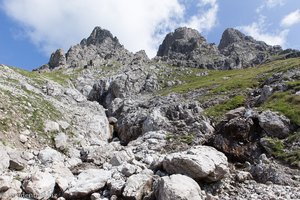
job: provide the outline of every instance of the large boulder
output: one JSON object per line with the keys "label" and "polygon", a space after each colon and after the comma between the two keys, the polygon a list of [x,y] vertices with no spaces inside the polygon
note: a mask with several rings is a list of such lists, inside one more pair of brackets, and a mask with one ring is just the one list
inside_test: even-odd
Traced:
{"label": "large boulder", "polygon": [[55,185],[55,180],[53,176],[50,173],[46,172],[37,172],[33,174],[30,179],[25,181],[23,185],[24,190],[28,193],[32,195],[37,199],[45,200],[50,198],[53,193]]}
{"label": "large boulder", "polygon": [[86,197],[94,192],[98,191],[103,188],[106,184],[106,183],[111,177],[111,173],[112,172],[101,169],[88,169],[78,174],[77,179],[72,182],[71,185],[68,190],[65,191],[64,195],[68,198],[76,199]]}
{"label": "large boulder", "polygon": [[274,112],[273,112],[269,110],[262,112],[258,117],[259,123],[262,128],[268,135],[272,137],[276,137],[280,139],[286,138],[289,135],[290,131],[290,120],[288,119],[284,116]]}
{"label": "large boulder", "polygon": [[52,172],[51,172],[55,179],[57,185],[60,189],[62,191],[66,191],[71,183],[75,180],[75,178],[73,174],[70,170],[70,169],[65,166],[64,163],[55,163],[51,168]]}
{"label": "large boulder", "polygon": [[174,175],[162,177],[158,182],[156,187],[155,194],[157,200],[175,200],[173,199],[180,200],[200,200],[204,199],[204,198],[201,193],[201,189],[197,183],[196,181],[195,181],[191,178],[187,176],[178,174],[174,174]]}
{"label": "large boulder", "polygon": [[136,174],[131,176],[128,178],[124,188],[123,193],[122,193],[126,200],[127,199],[138,200],[142,200],[144,196],[150,192],[152,188],[152,178],[150,175],[143,173],[139,173],[141,174]]}
{"label": "large boulder", "polygon": [[217,181],[223,178],[228,171],[228,164],[227,157],[223,153],[216,150],[215,148],[207,146],[196,146],[188,150],[183,152],[175,153],[170,154],[165,157],[163,161],[163,167],[167,173],[172,174],[183,174],[188,176],[192,178],[197,181],[201,181],[203,180],[211,182],[212,181]]}
{"label": "large boulder", "polygon": [[46,148],[40,151],[38,155],[38,157],[42,164],[46,164],[45,165],[54,163],[63,162],[64,162],[64,155],[57,151],[49,147],[46,147]]}
{"label": "large boulder", "polygon": [[230,160],[231,159],[242,162],[248,161],[252,162],[264,151],[260,144],[259,139],[262,134],[262,130],[259,125],[256,112],[250,109],[246,109],[243,107],[232,110],[225,114],[226,118],[221,121],[216,127],[216,134],[214,138],[213,143],[214,147],[226,154]]}

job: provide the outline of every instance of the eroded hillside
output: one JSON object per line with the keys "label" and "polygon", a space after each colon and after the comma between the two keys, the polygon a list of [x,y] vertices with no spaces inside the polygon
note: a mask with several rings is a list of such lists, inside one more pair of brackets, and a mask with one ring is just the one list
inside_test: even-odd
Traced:
{"label": "eroded hillside", "polygon": [[280,196],[287,199],[300,199],[299,177],[300,157],[300,63],[299,52],[295,50],[283,50],[279,47],[273,47],[258,41],[233,29],[228,29],[224,32],[219,47],[209,43],[194,29],[181,28],[167,35],[155,58],[150,60],[143,50],[134,54],[125,49],[110,32],[97,27],[87,39],[83,39],[80,44],[74,46],[65,54],[61,49],[52,54],[49,63],[32,72],[0,65],[0,137],[1,141],[0,182],[0,198],[5,199],[16,199],[22,195],[36,199],[228,199],[272,199]]}

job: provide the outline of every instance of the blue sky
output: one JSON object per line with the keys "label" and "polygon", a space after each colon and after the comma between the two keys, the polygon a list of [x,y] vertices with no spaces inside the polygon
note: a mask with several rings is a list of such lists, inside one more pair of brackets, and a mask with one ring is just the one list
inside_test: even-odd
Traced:
{"label": "blue sky", "polygon": [[258,40],[262,40],[272,45],[278,44],[286,48],[293,48],[300,49],[300,0],[253,0],[249,1],[235,0],[120,0],[0,0],[0,63],[30,70],[47,63],[51,53],[57,49],[62,47],[66,52],[71,45],[79,43],[82,38],[87,37],[95,26],[100,26],[109,30],[115,35],[126,48],[133,52],[145,49],[150,58],[154,56],[165,35],[176,28],[182,26],[187,26],[197,29],[210,42],[219,43],[222,32],[229,27],[236,28]]}

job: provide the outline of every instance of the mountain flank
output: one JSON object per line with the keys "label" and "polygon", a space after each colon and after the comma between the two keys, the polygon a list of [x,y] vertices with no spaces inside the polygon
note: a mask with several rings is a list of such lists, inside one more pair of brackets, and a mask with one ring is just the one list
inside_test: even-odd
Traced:
{"label": "mountain flank", "polygon": [[60,48],[51,55],[48,63],[30,72],[18,68],[0,65],[0,199],[55,199],[59,200],[70,199],[98,200],[102,199],[123,200],[156,200],[247,199],[300,199],[300,128],[300,51],[291,49],[284,50],[279,46],[271,46],[231,28],[225,30],[218,45],[208,43],[198,31],[185,27],[179,28],[166,35],[159,48],[155,58],[149,59],[144,50],[134,53],[129,51],[107,30],[96,27],[88,37],[70,48],[66,53]]}

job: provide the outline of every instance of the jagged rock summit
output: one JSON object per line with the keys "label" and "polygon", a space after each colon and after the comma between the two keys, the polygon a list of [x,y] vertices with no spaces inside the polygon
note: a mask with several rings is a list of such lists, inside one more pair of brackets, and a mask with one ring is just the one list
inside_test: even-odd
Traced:
{"label": "jagged rock summit", "polygon": [[225,66],[225,57],[221,55],[216,45],[207,43],[204,37],[200,35],[199,31],[189,28],[184,27],[182,28],[177,28],[174,32],[167,34],[157,53],[158,57],[172,65],[181,66],[185,66],[201,68],[219,69],[221,66]]}
{"label": "jagged rock summit", "polygon": [[256,41],[256,40],[249,36],[244,35],[244,34],[237,30],[232,28],[228,28],[223,32],[222,37],[220,43],[218,47],[220,53],[227,57],[231,60],[231,64],[238,68],[251,67],[265,62],[273,56],[278,55],[283,51],[281,47],[277,45],[275,46],[268,45],[264,42],[260,41]]}
{"label": "jagged rock summit", "polygon": [[179,28],[166,36],[157,53],[157,57],[173,65],[180,66],[214,69],[227,69],[251,67],[265,62],[273,56],[280,54],[283,49],[279,46],[270,46],[263,42],[254,40],[252,37],[244,35],[243,33],[238,30],[231,28],[226,29],[222,35],[220,43],[218,47],[212,43],[208,43],[202,35],[196,30],[184,27],[183,28]]}
{"label": "jagged rock summit", "polygon": [[119,42],[118,38],[113,36],[108,30],[103,29],[99,27],[95,27],[91,34],[88,38],[84,39],[78,44],[70,48],[66,54],[64,52],[62,49],[59,49],[51,55],[49,62],[46,65],[42,66],[42,69],[52,69],[63,66],[64,67],[75,67],[94,66],[98,66],[103,64],[107,64],[107,60],[111,60],[109,62],[118,61],[126,63],[134,55],[124,48]]}
{"label": "jagged rock summit", "polygon": [[[221,70],[252,67],[256,65],[264,63],[273,59],[277,56],[294,57],[300,56],[300,52],[296,50],[287,50],[283,51],[281,47],[268,45],[264,42],[256,40],[249,36],[247,36],[238,30],[231,28],[226,29],[222,35],[219,46],[212,43],[208,43],[204,37],[195,29],[185,27],[181,27],[166,35],[158,50],[157,55],[153,60],[156,61],[161,61],[174,66],[189,67],[209,69],[216,69]],[[137,60],[149,61],[149,59],[143,50],[134,54],[129,51],[121,45],[117,37],[113,36],[110,31],[103,29],[99,27],[95,27],[91,34],[88,38],[84,39],[78,44],[70,48],[66,54],[61,48],[52,54],[48,63],[39,69],[51,69],[62,67],[66,68],[71,67],[105,66],[110,65],[115,62],[119,62],[123,65],[126,65]]]}

